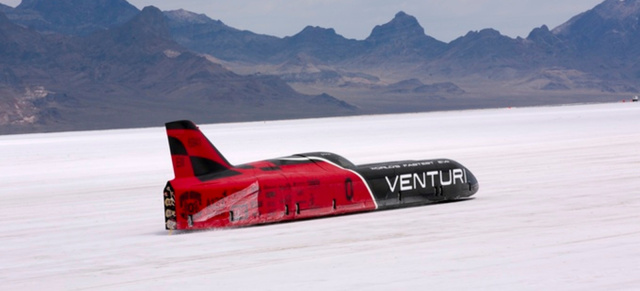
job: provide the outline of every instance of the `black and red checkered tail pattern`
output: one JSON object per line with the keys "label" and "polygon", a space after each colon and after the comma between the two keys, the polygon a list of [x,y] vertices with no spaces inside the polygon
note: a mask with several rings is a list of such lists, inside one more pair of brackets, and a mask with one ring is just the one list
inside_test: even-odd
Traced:
{"label": "black and red checkered tail pattern", "polygon": [[233,168],[232,166],[213,145],[203,134],[195,124],[190,121],[185,120],[170,122],[165,124],[167,132],[175,177],[176,179],[180,178],[199,177],[218,173]]}

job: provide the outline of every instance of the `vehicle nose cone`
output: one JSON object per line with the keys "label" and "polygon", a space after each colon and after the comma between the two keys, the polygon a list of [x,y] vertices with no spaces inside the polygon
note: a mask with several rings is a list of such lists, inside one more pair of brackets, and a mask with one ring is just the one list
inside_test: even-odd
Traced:
{"label": "vehicle nose cone", "polygon": [[477,193],[479,189],[479,184],[477,179],[473,173],[468,169],[466,169],[467,179],[467,183],[469,186],[468,195],[465,196],[469,197]]}

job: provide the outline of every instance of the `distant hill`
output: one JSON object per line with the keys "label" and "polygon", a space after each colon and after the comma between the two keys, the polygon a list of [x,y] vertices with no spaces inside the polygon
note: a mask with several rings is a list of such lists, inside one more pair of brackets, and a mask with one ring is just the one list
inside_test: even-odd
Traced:
{"label": "distant hill", "polygon": [[619,1],[607,0],[593,9],[574,17],[562,25],[552,30],[552,33],[562,41],[561,43],[575,59],[575,67],[591,72],[604,79],[611,80],[630,80],[637,81],[640,76],[640,69],[639,65],[640,57],[640,1],[634,0]]}
{"label": "distant hill", "polygon": [[[427,35],[415,18],[401,11],[388,23],[376,26],[366,40],[350,40],[338,35],[331,28],[307,27],[296,35],[280,39],[236,30],[202,15],[196,29],[184,29],[188,20],[172,18],[170,24],[173,37],[186,47],[218,58],[235,71],[246,73],[278,74],[300,90],[307,92],[329,91],[355,102],[368,102],[362,97],[374,95],[380,98],[397,98],[380,92],[375,88],[404,80],[418,79],[425,83],[451,82],[460,87],[475,99],[502,96],[513,102],[535,103],[530,99],[540,97],[540,102],[576,102],[612,100],[638,92],[638,47],[637,20],[640,16],[637,0],[607,0],[593,9],[575,17],[552,31],[545,26],[533,29],[528,38],[510,38],[493,29],[474,30],[449,43],[443,43]],[[417,104],[420,109],[430,110],[432,104]],[[452,97],[443,92],[439,92],[440,97]]]}
{"label": "distant hill", "polygon": [[24,0],[16,8],[7,13],[9,18],[14,22],[41,32],[52,33],[59,33],[75,35],[86,35],[100,29],[110,28],[125,23],[137,15],[140,11],[125,0],[93,0],[89,1],[79,0]]}
{"label": "distant hill", "polygon": [[182,47],[171,39],[164,14],[155,7],[147,7],[134,18],[120,26],[107,30],[100,30],[83,37],[43,34],[14,24],[0,13],[0,70],[3,74],[0,83],[2,114],[0,118],[0,129],[4,132],[67,130],[151,126],[175,119],[187,118],[208,122],[275,119],[352,114],[358,108],[329,96],[319,97],[297,93],[278,77],[258,75],[240,76]]}
{"label": "distant hill", "polygon": [[527,38],[510,38],[491,28],[470,32],[446,44],[428,35],[415,17],[400,11],[386,23],[375,26],[365,40],[346,39],[330,28],[308,26],[295,35],[282,38],[236,29],[202,14],[181,10],[161,12],[152,6],[140,11],[124,0],[25,0],[17,8],[0,5],[0,133],[147,126],[179,118],[195,119],[200,123],[360,114],[405,112],[588,102],[609,102],[632,97],[640,92],[640,0],[608,0],[552,29],[544,25],[533,29]]}
{"label": "distant hill", "polygon": [[207,53],[222,59],[236,61],[256,61],[278,53],[283,48],[280,43],[280,39],[270,36],[260,35],[247,31],[242,31],[228,26],[220,21],[211,19],[205,16],[182,10],[166,12],[171,33],[175,40],[182,45],[192,50],[203,53]]}

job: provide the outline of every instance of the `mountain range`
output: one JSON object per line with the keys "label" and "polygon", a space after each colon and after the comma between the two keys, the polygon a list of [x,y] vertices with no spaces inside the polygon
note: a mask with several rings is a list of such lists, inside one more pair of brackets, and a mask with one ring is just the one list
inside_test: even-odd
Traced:
{"label": "mountain range", "polygon": [[282,38],[235,29],[205,15],[183,10],[161,11],[154,7],[139,10],[124,0],[24,0],[16,8],[0,5],[0,133],[9,133],[153,126],[175,119],[188,118],[201,123],[383,113],[608,101],[617,100],[638,94],[640,74],[640,0],[607,0],[551,30],[546,26],[533,29],[527,38],[510,38],[491,28],[470,32],[448,43],[430,37],[414,16],[400,11],[387,23],[376,26],[365,40],[346,39],[330,28],[308,26],[296,35]]}

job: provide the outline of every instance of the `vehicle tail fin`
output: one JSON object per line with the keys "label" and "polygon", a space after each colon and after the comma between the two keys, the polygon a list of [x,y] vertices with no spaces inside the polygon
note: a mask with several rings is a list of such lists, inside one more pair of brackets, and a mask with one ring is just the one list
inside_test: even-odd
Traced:
{"label": "vehicle tail fin", "polygon": [[206,137],[192,121],[185,120],[166,123],[165,125],[169,142],[175,178],[181,178],[194,177],[217,173],[233,168],[233,167]]}

